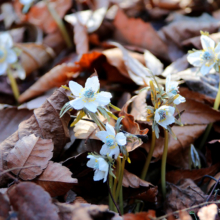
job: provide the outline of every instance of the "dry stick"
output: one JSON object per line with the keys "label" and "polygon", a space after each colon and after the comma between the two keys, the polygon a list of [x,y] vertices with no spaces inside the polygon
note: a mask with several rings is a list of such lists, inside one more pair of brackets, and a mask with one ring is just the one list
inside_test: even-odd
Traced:
{"label": "dry stick", "polygon": [[213,204],[220,204],[220,201],[213,201],[209,202],[205,202],[198,205],[193,206],[185,209],[180,210],[170,213],[167,214],[163,216],[156,218],[151,218],[149,219],[156,220],[160,220],[164,219],[169,216],[172,215],[177,214],[183,211],[188,211],[188,210],[200,207],[204,205]]}
{"label": "dry stick", "polygon": [[109,178],[107,182],[109,193],[114,204],[117,209],[118,212],[121,217],[121,213],[120,210],[115,201],[111,192],[111,190],[109,184]]}

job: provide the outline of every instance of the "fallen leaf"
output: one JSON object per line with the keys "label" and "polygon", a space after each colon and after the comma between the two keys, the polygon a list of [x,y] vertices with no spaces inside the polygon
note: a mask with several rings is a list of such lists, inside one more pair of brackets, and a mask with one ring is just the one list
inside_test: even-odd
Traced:
{"label": "fallen leaf", "polygon": [[19,177],[24,180],[31,180],[35,178],[36,176],[40,175],[47,166],[49,161],[52,157],[53,155],[52,150],[53,152],[53,143],[51,139],[43,139],[39,137],[37,137],[33,134],[29,135],[22,138],[16,142],[14,147],[9,153],[6,160],[7,160],[7,169],[9,169],[18,167],[35,166],[30,168],[22,169],[17,169],[13,171],[12,172]]}
{"label": "fallen leaf", "polygon": [[52,139],[54,144],[54,153],[53,157],[56,158],[61,152],[66,143],[69,142],[69,136],[68,125],[70,118],[68,114],[66,114],[60,119],[59,113],[64,104],[69,101],[63,88],[60,88],[54,92],[40,108],[34,110],[34,114],[28,119],[20,123],[18,130],[6,139],[0,144],[0,169],[7,169],[7,164],[6,162],[7,156],[10,150],[13,149],[17,141],[18,141],[24,137],[33,134],[38,137],[45,139]]}
{"label": "fallen leaf", "polygon": [[25,120],[30,117],[33,113],[34,112],[27,109],[25,109],[19,110],[15,107],[11,108],[8,108],[0,110],[0,132],[1,130],[0,137],[0,143],[5,139],[15,132],[18,128],[19,123]]}
{"label": "fallen leaf", "polygon": [[177,170],[171,171],[166,174],[166,181],[175,184],[177,184],[179,180],[184,179],[188,179],[188,178],[196,182],[197,182],[205,175],[207,175],[214,176],[218,170],[220,166],[220,163],[218,163],[210,167],[206,168],[190,170]]}
{"label": "fallen leaf", "polygon": [[51,59],[54,57],[54,53],[52,49],[42,44],[30,43],[17,43],[16,42],[15,47],[19,48],[22,51],[21,56],[21,64],[24,69],[26,73],[26,77],[28,75],[35,70],[41,67]]}
{"label": "fallen leaf", "polygon": [[64,63],[53,68],[47,73],[40,78],[39,80],[23,93],[21,94],[19,98],[19,102],[22,103],[30,99],[40,95],[49,90],[56,87],[60,87],[61,85],[66,84],[68,80],[72,77],[77,77],[79,74],[79,67],[74,64],[68,63]]}
{"label": "fallen leaf", "polygon": [[27,219],[40,220],[44,219],[53,220],[59,220],[58,211],[56,206],[52,204],[51,198],[49,194],[43,190],[43,188],[33,183],[27,182],[23,182],[16,185],[14,185],[8,189],[8,194],[10,201],[10,203],[15,211],[18,213],[18,219]]}
{"label": "fallen leaf", "polygon": [[[190,179],[180,179],[179,185],[175,185],[171,183],[167,183],[168,191],[166,195],[166,202],[165,200],[166,208],[167,212],[171,212],[182,209],[188,208],[194,205],[196,205],[202,203],[206,198],[206,197],[202,190]],[[175,199],[178,198],[178,200]]]}
{"label": "fallen leaf", "polygon": [[217,218],[215,218],[218,213],[218,206],[215,204],[210,204],[210,205],[202,207],[198,212],[197,214],[200,220],[214,220]]}
{"label": "fallen leaf", "polygon": [[56,203],[56,205],[59,209],[59,214],[61,217],[61,219],[70,220],[77,220],[81,219],[85,220],[100,219],[113,219],[113,218],[115,215],[115,213],[108,210],[108,206],[104,205],[93,205],[89,204],[77,203],[73,205],[60,203]]}
{"label": "fallen leaf", "polygon": [[[43,32],[50,33],[51,33],[57,30],[57,25],[54,19],[51,15],[45,2],[39,2],[33,6],[32,6],[30,10],[25,16],[22,12],[23,5],[18,1],[20,0],[16,0],[14,3],[14,7],[16,12],[18,16],[23,22],[25,21],[33,24],[39,27],[45,31]],[[71,0],[50,0],[48,1],[50,5],[56,12],[60,18],[63,18],[65,14],[72,5],[72,4]]]}
{"label": "fallen leaf", "polygon": [[44,188],[45,192],[46,191],[53,197],[61,195],[63,195],[69,191],[72,187],[74,183],[75,184],[78,182],[77,179],[71,177],[72,174],[68,168],[58,163],[54,163],[51,161],[50,161],[47,167],[43,172],[35,181],[37,184]]}
{"label": "fallen leaf", "polygon": [[184,211],[180,210],[179,214],[180,220],[194,220],[192,218],[187,211]]}
{"label": "fallen leaf", "polygon": [[128,214],[123,215],[123,220],[150,220],[154,218],[156,218],[156,214],[154,210],[150,210],[147,212],[140,212],[135,214],[131,213],[126,213]]}
{"label": "fallen leaf", "polygon": [[0,205],[1,203],[0,210],[0,219],[7,219],[9,215],[9,211],[11,210],[9,202],[4,194],[0,193]]}
{"label": "fallen leaf", "polygon": [[128,43],[148,50],[157,56],[167,60],[167,56],[168,52],[166,44],[163,42],[157,33],[153,28],[150,23],[146,23],[142,20],[139,17],[138,19],[134,18],[128,18],[121,9],[118,9],[118,11],[116,15],[114,20],[114,24],[116,28],[116,32],[114,38],[117,41],[125,41]]}

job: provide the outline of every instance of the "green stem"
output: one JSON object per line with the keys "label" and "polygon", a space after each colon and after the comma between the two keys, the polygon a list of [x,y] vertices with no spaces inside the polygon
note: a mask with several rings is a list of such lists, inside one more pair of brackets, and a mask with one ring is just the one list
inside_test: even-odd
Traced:
{"label": "green stem", "polygon": [[124,214],[123,205],[123,192],[122,185],[120,190],[119,197],[119,208],[122,216]]}
{"label": "green stem", "polygon": [[17,83],[10,70],[8,70],[7,75],[8,73],[8,77],[10,81],[11,86],[14,96],[17,102],[20,95]]}
{"label": "green stem", "polygon": [[156,136],[154,131],[152,131],[152,137],[150,150],[148,154],[147,159],[145,162],[145,164],[141,174],[141,179],[145,180],[149,167],[150,163],[154,150],[155,146]]}
{"label": "green stem", "polygon": [[73,46],[72,42],[69,36],[65,26],[64,23],[60,17],[57,13],[56,11],[50,4],[47,0],[45,0],[45,2],[50,13],[53,18],[57,24],[65,41],[68,47],[68,48],[72,48]]}
{"label": "green stem", "polygon": [[[109,209],[113,211],[115,211],[113,209],[114,205],[110,194],[109,195]],[[113,178],[109,173],[109,187],[112,192],[112,188]]]}
{"label": "green stem", "polygon": [[[199,149],[201,150],[207,141],[209,135],[213,125],[213,123],[211,123],[207,126],[202,139],[200,144]],[[215,100],[213,108],[216,110],[218,110],[220,102],[220,80],[219,82],[219,87],[217,95],[215,99]]]}
{"label": "green stem", "polygon": [[161,181],[162,191],[163,197],[165,200],[166,194],[166,177],[165,179],[166,171],[166,162],[167,158],[168,146],[169,134],[167,129],[164,129],[165,134],[164,145],[164,149],[162,157],[161,170]]}
{"label": "green stem", "polygon": [[119,175],[118,185],[116,191],[116,201],[118,201],[119,193],[122,188],[122,183],[124,171],[125,163],[125,157],[123,156],[121,168],[120,177]]}
{"label": "green stem", "polygon": [[[119,179],[121,167],[121,160],[119,156],[117,159],[116,174],[116,178],[114,182],[113,191],[114,198],[117,199],[115,198],[116,194],[116,187]],[[116,201],[117,203],[117,200]]]}

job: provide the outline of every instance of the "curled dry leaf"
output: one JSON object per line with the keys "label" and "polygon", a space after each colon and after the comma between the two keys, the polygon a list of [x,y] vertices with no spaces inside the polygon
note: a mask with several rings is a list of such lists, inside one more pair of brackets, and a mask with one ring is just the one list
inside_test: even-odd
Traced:
{"label": "curled dry leaf", "polygon": [[63,166],[62,165],[58,163],[54,163],[51,161],[50,161],[47,167],[44,171],[35,181],[36,183],[42,187],[53,197],[61,195],[63,195],[69,191],[72,188],[73,184],[77,183],[78,182],[77,179],[71,177],[72,174],[68,168]]}
{"label": "curled dry leaf", "polygon": [[[194,205],[202,203],[206,198],[206,197],[202,190],[190,179],[182,179],[179,183],[178,185],[170,184],[172,183],[167,183],[168,189],[168,191],[166,197],[166,201],[165,203],[167,207],[166,208],[168,212],[171,211],[171,212],[174,211],[190,207]],[[178,198],[178,200],[175,199]]]}
{"label": "curled dry leaf", "polygon": [[218,206],[215,204],[210,204],[210,205],[202,207],[198,212],[197,214],[200,220],[214,220],[217,218],[215,218],[218,213]]}
{"label": "curled dry leaf", "polygon": [[150,220],[154,218],[156,218],[156,214],[154,210],[150,210],[147,212],[140,212],[135,214],[131,213],[126,213],[128,214],[123,215],[123,220]]}
{"label": "curled dry leaf", "polygon": [[19,102],[22,103],[30,99],[40,95],[49,90],[56,87],[61,87],[59,86],[63,85],[67,83],[68,79],[77,77],[79,75],[79,71],[80,69],[77,65],[69,63],[64,63],[53,68],[48,72],[44,75],[28,89],[23,93],[21,94],[19,98]]}
{"label": "curled dry leaf", "polygon": [[43,188],[33,183],[27,182],[22,182],[17,185],[13,185],[12,187],[8,189],[8,194],[10,201],[10,203],[15,211],[18,213],[18,219],[27,219],[40,220],[44,219],[51,220],[59,220],[58,211],[56,206],[52,204],[51,198],[49,194],[43,190]]}
{"label": "curled dry leaf", "polygon": [[41,67],[51,59],[54,57],[54,53],[52,49],[46,46],[41,44],[29,43],[18,43],[14,45],[22,51],[21,56],[21,63],[23,68],[25,69],[26,75],[28,75],[35,70]]}
{"label": "curled dry leaf", "polygon": [[[21,21],[31,23],[39,27],[45,31],[43,32],[50,33],[51,33],[57,30],[57,25],[54,19],[51,15],[48,9],[47,5],[44,1],[39,2],[33,6],[32,6],[30,10],[25,16],[22,12],[23,5],[18,1],[20,0],[16,0],[14,4],[14,6],[15,10]],[[55,10],[58,15],[62,18],[72,5],[72,1],[70,0],[50,0],[48,1],[51,7]]]}
{"label": "curled dry leaf", "polygon": [[0,132],[1,130],[0,137],[0,143],[5,139],[8,137],[18,129],[18,127],[19,123],[25,120],[30,117],[33,113],[34,112],[27,109],[23,109],[19,110],[17,108],[13,107],[14,108],[9,108],[0,110]]}
{"label": "curled dry leaf", "polygon": [[34,114],[28,119],[19,124],[19,129],[0,144],[0,169],[7,169],[7,165],[6,161],[9,151],[14,148],[16,142],[26,136],[33,134],[38,137],[45,139],[52,139],[54,144],[54,153],[53,157],[56,158],[61,152],[66,143],[69,142],[69,135],[68,124],[70,120],[70,115],[66,114],[61,118],[59,117],[59,113],[64,104],[69,101],[63,88],[60,88],[53,93],[40,108],[34,110]]}
{"label": "curled dry leaf", "polygon": [[10,205],[8,200],[4,194],[0,193],[0,205],[1,203],[0,208],[0,219],[7,219],[9,215],[9,211],[11,210]]}
{"label": "curled dry leaf", "polygon": [[104,205],[94,205],[79,203],[77,203],[73,205],[60,203],[56,203],[56,204],[59,209],[59,214],[61,217],[61,219],[70,220],[76,220],[81,219],[85,220],[100,219],[113,219],[116,213],[109,211],[108,206]]}
{"label": "curled dry leaf", "polygon": [[115,40],[117,41],[124,40],[128,43],[132,45],[138,46],[144,48],[148,50],[159,57],[166,59],[167,59],[168,50],[166,45],[161,39],[150,23],[145,22],[139,18],[138,19],[132,18],[128,18],[125,14],[121,9],[118,9],[117,13],[114,20],[114,24],[116,28]]}
{"label": "curled dry leaf", "polygon": [[22,169],[18,169],[11,171],[16,175],[18,175],[21,179],[26,180],[30,180],[34,179],[37,175],[40,175],[47,166],[49,161],[52,157],[53,155],[52,150],[53,152],[53,143],[51,139],[43,139],[39,137],[37,137],[33,134],[29,135],[22,138],[16,142],[14,147],[9,153],[6,160],[7,160],[7,169],[9,169],[19,167],[33,166],[33,167]]}
{"label": "curled dry leaf", "polygon": [[214,176],[218,170],[220,166],[220,163],[218,163],[210,167],[206,168],[191,170],[177,170],[171,171],[166,174],[166,180],[171,183],[177,184],[179,180],[184,179],[188,179],[188,178],[196,182],[197,182],[205,175],[207,175]]}

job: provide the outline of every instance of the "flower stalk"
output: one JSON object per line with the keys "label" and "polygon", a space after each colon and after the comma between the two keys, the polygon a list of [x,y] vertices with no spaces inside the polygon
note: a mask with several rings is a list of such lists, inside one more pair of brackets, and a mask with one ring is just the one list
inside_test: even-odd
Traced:
{"label": "flower stalk", "polygon": [[148,154],[147,159],[145,162],[145,164],[141,174],[141,179],[145,180],[149,167],[152,156],[154,151],[156,138],[155,131],[152,131],[152,137],[150,150]]}
{"label": "flower stalk", "polygon": [[7,73],[8,77],[10,81],[11,86],[14,96],[17,102],[20,95],[17,83],[10,70],[8,70]]}
{"label": "flower stalk", "polygon": [[166,174],[166,165],[167,157],[168,149],[169,133],[167,129],[164,129],[165,136],[164,143],[164,148],[162,157],[161,170],[161,184],[163,197],[165,200],[166,194],[166,176],[165,178]]}

